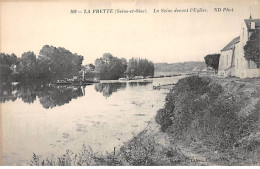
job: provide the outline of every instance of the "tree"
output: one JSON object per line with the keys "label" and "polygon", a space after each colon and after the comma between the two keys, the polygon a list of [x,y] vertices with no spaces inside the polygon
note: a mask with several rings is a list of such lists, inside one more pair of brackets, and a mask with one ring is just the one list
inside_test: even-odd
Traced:
{"label": "tree", "polygon": [[218,70],[219,62],[220,54],[210,54],[206,56],[205,55],[204,59],[207,66],[208,67],[212,67],[215,71],[216,73]]}
{"label": "tree", "polygon": [[146,59],[139,59],[133,58],[129,60],[127,68],[126,73],[133,76],[145,76],[143,77],[149,76],[153,76],[154,74],[154,64],[150,61],[149,61]]}
{"label": "tree", "polygon": [[28,51],[30,52],[25,52],[23,53],[21,58],[19,60],[18,70],[22,77],[36,77],[37,75],[37,70],[36,55],[32,52]]}
{"label": "tree", "polygon": [[244,47],[244,56],[246,59],[247,60],[251,60],[257,63],[259,63],[260,61],[260,33],[259,29],[255,29],[253,33],[252,34]]}
{"label": "tree", "polygon": [[9,77],[14,71],[14,67],[16,67],[18,63],[18,60],[16,55],[14,54],[8,55],[10,54],[0,53],[0,75],[1,79],[3,77]]}
{"label": "tree", "polygon": [[78,75],[78,73],[81,69],[83,58],[83,56],[76,54],[72,54],[70,51],[60,47],[57,48],[52,46],[45,45],[40,51],[40,53],[37,61],[39,66],[40,71],[40,75],[44,77],[60,77],[58,78],[67,77],[71,77],[75,75]]}
{"label": "tree", "polygon": [[119,78],[124,76],[124,73],[126,69],[126,63],[125,59],[120,59],[116,57],[114,57],[109,53],[105,53],[102,58],[100,58],[96,59],[95,64],[95,70],[99,72],[100,74],[100,79],[105,80],[114,80],[119,79]]}

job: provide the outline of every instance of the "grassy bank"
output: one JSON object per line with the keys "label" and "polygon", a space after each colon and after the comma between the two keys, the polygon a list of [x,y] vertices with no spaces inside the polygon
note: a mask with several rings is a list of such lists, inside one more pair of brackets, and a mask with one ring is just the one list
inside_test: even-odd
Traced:
{"label": "grassy bank", "polygon": [[152,120],[145,130],[127,144],[121,148],[119,155],[128,165],[259,165],[260,146],[259,119],[259,79],[239,79],[233,78],[225,79],[193,76],[191,76],[180,80],[172,90],[167,94],[164,107],[158,111],[154,121]]}
{"label": "grassy bank", "polygon": [[206,77],[192,76],[180,80],[175,87],[167,96],[164,108],[158,111],[156,118],[156,122],[161,125],[161,130],[166,133],[173,140],[175,145],[186,148],[199,155],[205,155],[207,159],[217,165],[254,165],[259,164],[259,96],[258,85],[254,83],[258,80],[252,80],[249,83],[248,80],[230,79],[213,79]]}
{"label": "grassy bank", "polygon": [[155,119],[152,119],[145,130],[128,142],[117,151],[113,153],[101,156],[96,154],[89,148],[83,145],[82,152],[75,154],[68,150],[63,156],[55,158],[42,160],[35,154],[30,165],[259,165],[260,142],[259,121],[259,93],[258,88],[259,84],[257,79],[224,79],[194,76],[190,76],[179,81],[171,91],[167,94],[164,107],[158,111]]}

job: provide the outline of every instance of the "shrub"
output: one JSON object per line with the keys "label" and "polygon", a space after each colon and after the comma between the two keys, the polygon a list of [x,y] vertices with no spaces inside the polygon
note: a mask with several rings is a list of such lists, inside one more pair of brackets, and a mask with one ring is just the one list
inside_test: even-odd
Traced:
{"label": "shrub", "polygon": [[[229,92],[225,92],[223,87],[208,77],[190,76],[179,81],[174,88],[175,90],[170,92],[165,99],[165,105],[163,109],[159,110],[156,116],[156,122],[161,125],[161,130],[168,133],[176,139],[180,139],[184,141],[198,140],[203,142],[209,146],[213,146],[215,149],[224,151],[233,148],[239,141],[243,137],[253,132],[254,128],[257,128],[259,114],[254,112],[247,116],[239,116],[238,113],[242,107],[247,103],[246,95],[239,91],[235,93]],[[259,106],[258,106],[253,111],[259,112]]]}
{"label": "shrub", "polygon": [[[212,88],[209,86],[211,79],[206,77],[192,76],[186,78],[179,80],[174,89],[166,97],[165,102],[164,109],[159,110],[156,116],[156,122],[161,125],[162,131],[166,131],[169,126],[173,125],[179,129],[178,131],[180,132],[186,127],[187,127],[193,118],[195,112],[201,109],[201,107],[204,102],[200,100],[195,99],[202,95],[205,95],[205,93],[216,96],[217,94],[215,90],[209,90]],[[214,88],[218,88],[217,92],[221,92],[221,87],[215,85]]]}

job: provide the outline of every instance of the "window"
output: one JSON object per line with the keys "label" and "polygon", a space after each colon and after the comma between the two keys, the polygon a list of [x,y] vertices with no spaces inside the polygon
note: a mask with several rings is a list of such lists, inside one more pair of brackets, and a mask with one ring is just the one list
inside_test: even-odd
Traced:
{"label": "window", "polygon": [[228,67],[228,54],[227,56],[227,63],[226,61]]}

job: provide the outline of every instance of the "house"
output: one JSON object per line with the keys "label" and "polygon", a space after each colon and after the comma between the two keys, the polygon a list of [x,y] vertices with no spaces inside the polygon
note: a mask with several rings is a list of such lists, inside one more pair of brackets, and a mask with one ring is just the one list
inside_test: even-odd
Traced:
{"label": "house", "polygon": [[253,31],[257,29],[260,29],[260,19],[253,19],[250,14],[249,19],[244,19],[240,33],[240,36],[239,36],[235,38],[224,47],[221,51],[219,62],[218,75],[226,77],[231,76],[239,77],[242,78],[246,78],[259,77],[260,75],[260,63],[254,63],[256,62],[250,60],[246,60],[244,56],[244,47],[249,39]]}

